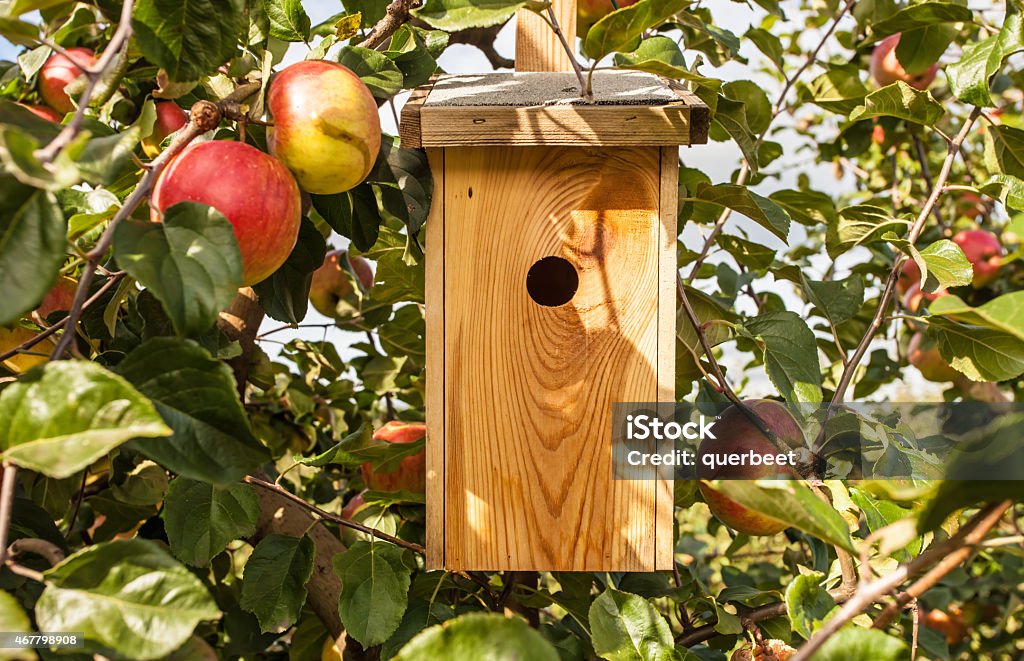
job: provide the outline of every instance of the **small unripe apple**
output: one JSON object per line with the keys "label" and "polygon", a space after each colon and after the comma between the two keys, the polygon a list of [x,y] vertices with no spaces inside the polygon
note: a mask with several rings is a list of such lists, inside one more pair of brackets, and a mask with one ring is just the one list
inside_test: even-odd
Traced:
{"label": "small unripe apple", "polygon": [[165,138],[182,128],[188,121],[185,111],[175,103],[170,101],[162,101],[155,104],[156,118],[152,134],[141,141],[144,152],[153,159],[160,153],[160,146]]}
{"label": "small unripe apple", "polygon": [[66,312],[71,309],[78,284],[74,279],[61,275],[35,311],[42,321],[46,321],[53,314],[59,311]]}
{"label": "small unripe apple", "polygon": [[39,72],[38,87],[40,95],[46,104],[59,113],[66,114],[75,110],[75,104],[65,91],[65,87],[82,75],[82,71],[79,67],[89,69],[96,63],[95,52],[87,48],[78,47],[67,49],[70,59],[62,54],[55,53],[48,59]]}
{"label": "small unripe apple", "polygon": [[872,54],[869,67],[870,74],[879,86],[883,87],[898,81],[902,81],[920,90],[926,89],[935,79],[938,71],[938,64],[933,64],[922,72],[914,75],[909,74],[898,60],[895,52],[900,39],[900,34],[894,34],[884,39],[876,45]]}
{"label": "small unripe apple", "polygon": [[[369,489],[384,491],[406,490],[421,493],[425,492],[426,468],[425,451],[403,458],[395,471],[386,473],[376,472],[369,461],[361,465],[364,481]],[[390,421],[374,433],[373,438],[391,443],[412,443],[426,436],[426,425],[421,422]]]}
{"label": "small unripe apple", "polygon": [[[346,251],[334,250],[328,252],[322,265],[313,273],[309,298],[315,309],[325,316],[332,317],[337,314],[337,306],[340,301],[354,292],[349,275],[343,265]],[[356,255],[349,255],[348,260],[362,287],[367,291],[374,285],[374,277],[372,267],[366,258]]]}
{"label": "small unripe apple", "polygon": [[[765,426],[778,438],[783,447],[777,447],[736,405],[726,409],[714,424],[715,439],[705,438],[698,447],[698,454],[711,453],[721,454],[725,453],[775,455],[804,446],[802,430],[790,411],[780,404],[770,400],[748,400],[743,403],[761,419]],[[777,476],[781,473],[795,475],[791,469],[774,465],[768,466],[725,466],[710,468],[701,465],[698,472],[700,490],[713,514],[729,527],[749,535],[773,535],[789,527],[786,523],[743,506],[712,487],[707,481],[718,479],[742,479],[755,480]]]}
{"label": "small unripe apple", "polygon": [[239,142],[215,140],[192,145],[175,158],[162,173],[155,186],[151,202],[153,221],[160,221],[164,212],[176,203],[187,201],[203,203],[219,210],[232,224],[243,262],[243,285],[250,285],[265,280],[285,262],[296,242],[301,220],[301,203],[299,189],[292,175],[281,162],[251,146]]}
{"label": "small unripe apple", "polygon": [[374,165],[381,144],[381,129],[375,98],[356,74],[341,64],[320,60],[309,60],[290,65],[272,79],[266,100],[275,125],[268,132],[269,150],[290,168],[303,189],[314,194],[336,194],[353,188],[365,179]]}
{"label": "small unripe apple", "polygon": [[[599,20],[616,9],[616,7],[611,0],[577,0],[577,32],[581,37],[585,37],[590,28]],[[635,4],[637,0],[618,0],[617,3],[619,9]]]}
{"label": "small unripe apple", "polygon": [[[30,349],[25,353],[18,353],[3,361],[3,365],[12,372],[17,374],[25,372],[38,365],[46,362],[49,347],[49,342],[45,340]],[[0,326],[0,354],[6,353],[32,339],[37,333],[29,329],[21,326],[16,323],[11,326]]]}
{"label": "small unripe apple", "polygon": [[912,336],[908,346],[908,362],[916,368],[926,380],[934,382],[947,382],[957,380],[961,375],[945,361],[936,345],[926,341],[923,333],[917,332]]}
{"label": "small unripe apple", "polygon": [[46,106],[18,103],[18,105],[33,113],[35,115],[45,120],[58,124],[62,122],[64,116],[52,109]]}
{"label": "small unripe apple", "polygon": [[1001,266],[1003,249],[997,236],[985,230],[976,229],[960,231],[952,239],[961,249],[968,260],[972,263],[974,273],[972,283],[975,288],[982,288],[996,277]]}

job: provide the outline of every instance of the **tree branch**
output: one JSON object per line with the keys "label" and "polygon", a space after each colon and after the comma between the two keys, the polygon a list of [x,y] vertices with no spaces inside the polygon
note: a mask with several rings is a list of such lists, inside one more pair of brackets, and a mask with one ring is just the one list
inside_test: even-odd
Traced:
{"label": "tree branch", "polygon": [[394,0],[387,6],[385,16],[376,23],[363,41],[357,44],[361,47],[375,49],[386,41],[394,32],[411,18],[411,10],[419,6],[419,0]]}
{"label": "tree branch", "polygon": [[[864,335],[848,361],[830,404],[830,408],[841,403],[858,367],[882,322],[889,304],[892,299],[900,272],[906,259],[906,255],[900,255],[895,260],[879,302],[878,307]],[[982,110],[976,107],[954,139],[949,144],[947,155],[927,201],[920,211],[918,216],[911,228],[907,240],[913,245],[920,235],[928,218],[939,199],[952,168],[953,163],[960,150],[962,144]]]}
{"label": "tree branch", "polygon": [[3,473],[0,482],[0,564],[4,563],[8,554],[7,542],[13,510],[13,502],[15,493],[17,470],[16,466],[9,461],[3,461]]}
{"label": "tree branch", "polygon": [[[844,625],[887,594],[893,591],[902,583],[934,563],[944,566],[946,558],[965,547],[980,541],[1012,505],[1012,500],[986,506],[951,538],[934,546],[888,575],[867,583],[862,583],[837,614],[825,622],[822,626],[798,651],[791,661],[808,661],[832,635],[839,631]],[[951,571],[956,565],[945,570]]]}

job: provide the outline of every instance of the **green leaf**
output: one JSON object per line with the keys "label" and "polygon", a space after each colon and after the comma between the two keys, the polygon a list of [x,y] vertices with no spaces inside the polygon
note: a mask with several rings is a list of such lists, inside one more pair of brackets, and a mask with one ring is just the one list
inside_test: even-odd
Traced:
{"label": "green leaf", "polygon": [[346,46],[339,50],[337,61],[351,70],[365,83],[375,98],[387,100],[400,92],[403,86],[404,76],[402,72],[395,63],[384,54],[372,49],[355,46]]}
{"label": "green leaf", "polygon": [[790,216],[784,209],[770,199],[753,192],[747,187],[735,184],[727,184],[709,185],[703,184],[698,186],[694,196],[696,200],[728,208],[744,215],[753,220],[780,239],[785,242],[790,228]]}
{"label": "green leaf", "polygon": [[919,75],[936,63],[956,37],[959,31],[957,25],[946,23],[939,23],[928,26],[902,32],[895,50],[895,56],[902,67],[911,75]]}
{"label": "green leaf", "polygon": [[170,440],[158,442],[134,442],[134,448],[149,458],[184,477],[224,485],[234,483],[269,458],[269,453],[255,438],[250,430],[248,418],[240,403],[232,370],[193,341],[170,338],[153,338],[141,344],[118,365],[118,372],[154,401],[161,415],[174,432]]}
{"label": "green leaf", "polygon": [[860,78],[860,68],[855,65],[833,67],[810,82],[807,87],[801,90],[801,98],[837,114],[846,115],[862,104],[869,91]]}
{"label": "green leaf", "polygon": [[69,0],[12,0],[7,7],[5,12],[7,16],[19,16],[29,12],[46,9],[64,4],[70,3]]}
{"label": "green leaf", "polygon": [[1005,294],[976,307],[971,307],[958,297],[950,295],[937,298],[929,307],[929,312],[933,315],[943,316],[966,324],[985,327],[1012,335],[1024,343],[1024,290]]}
{"label": "green leaf", "polygon": [[801,272],[801,284],[807,300],[819,310],[834,325],[838,325],[855,317],[864,303],[864,285],[862,277],[856,274],[842,280],[819,281],[807,280]]}
{"label": "green leaf", "polygon": [[635,51],[628,53],[616,53],[614,59],[616,68],[644,71],[669,78],[688,80],[708,89],[719,90],[722,84],[721,80],[705,77],[690,70],[687,66],[681,50],[674,40],[664,36],[657,35],[643,40]]}
{"label": "green leaf", "polygon": [[929,328],[935,336],[942,357],[955,369],[974,381],[1004,381],[1024,374],[1024,342],[1016,335],[992,328],[962,324],[943,318],[930,318]]}
{"label": "green leaf", "polygon": [[0,443],[4,459],[54,478],[69,477],[132,438],[168,436],[170,431],[163,423],[150,401],[123,379],[95,363],[75,360],[51,362],[23,376],[0,392]]}
{"label": "green leaf", "polygon": [[198,578],[176,561],[156,542],[140,539],[131,539],[90,546],[69,557],[45,573],[47,584],[36,605],[36,619],[40,630],[83,632],[86,639],[116,652],[121,656],[140,660],[160,658],[176,650],[186,642],[199,622],[220,619],[221,611]]}
{"label": "green leaf", "polygon": [[0,174],[0,291],[4,292],[4,301],[0,308],[0,325],[8,325],[38,305],[54,283],[65,257],[67,224],[53,193],[23,185],[10,176]]}
{"label": "green leaf", "polygon": [[747,480],[718,480],[711,483],[714,489],[743,506],[799,529],[824,541],[850,551],[854,550],[846,522],[838,512],[802,484],[794,481],[768,480],[753,481]]}
{"label": "green leaf", "polygon": [[[20,633],[29,633],[33,631],[28,617],[17,600],[10,592],[0,590],[0,631],[13,634]],[[38,658],[34,651],[29,649],[6,648],[8,649],[0,649],[0,660],[7,661],[30,661]]]}
{"label": "green leaf", "polygon": [[760,315],[746,322],[740,331],[755,342],[762,352],[767,373],[772,382],[787,401],[793,403],[818,403],[822,401],[821,377],[815,336],[801,316],[791,311],[779,311]]}
{"label": "green leaf", "polygon": [[295,246],[285,263],[268,278],[253,286],[261,306],[269,317],[282,322],[296,324],[303,320],[307,314],[309,292],[314,271],[322,265],[327,251],[326,240],[314,224],[307,219],[303,219]]}
{"label": "green leaf", "polygon": [[723,234],[717,238],[719,245],[741,264],[752,269],[764,269],[771,265],[775,257],[775,250],[763,245],[733,235]]}
{"label": "green leaf", "polygon": [[412,10],[412,14],[432,27],[449,32],[456,32],[473,28],[488,27],[504,23],[520,8],[527,4],[527,0],[426,0],[420,8]]}
{"label": "green leaf", "polygon": [[333,561],[334,571],[342,583],[339,612],[345,630],[354,638],[366,647],[383,643],[396,631],[407,608],[411,570],[403,561],[403,549],[387,543],[358,541],[345,552],[336,556]]}
{"label": "green leaf", "polygon": [[1001,126],[988,126],[987,135],[991,141],[991,146],[998,166],[1004,174],[1010,175],[1019,179],[1024,179],[1024,130],[1003,125]]}
{"label": "green leaf", "polygon": [[793,631],[808,640],[812,633],[836,605],[835,600],[821,584],[823,575],[816,574],[802,574],[793,579],[786,588],[785,597],[787,612]]}
{"label": "green leaf", "polygon": [[381,218],[374,193],[371,186],[365,182],[347,192],[331,195],[311,195],[313,206],[329,226],[341,235],[351,239],[357,250],[368,251],[374,246],[381,231]]}
{"label": "green leaf", "polygon": [[814,655],[815,661],[903,661],[909,657],[909,650],[904,642],[879,630],[848,626],[830,637]]}
{"label": "green leaf", "polygon": [[[697,362],[705,353],[693,325],[685,314],[684,308],[680,307],[677,313],[677,339],[682,344],[683,350],[677,352],[677,360],[680,367],[679,372],[696,376],[699,372]],[[717,320],[733,321],[736,317],[715,299],[692,287],[685,286],[687,298],[698,320],[702,324]],[[730,339],[731,333],[729,326],[715,323],[707,326],[704,332],[709,345],[713,347]]]}
{"label": "green leaf", "polygon": [[926,126],[934,126],[945,114],[944,106],[934,99],[928,91],[916,89],[901,80],[872,92],[865,97],[863,104],[854,109],[849,117],[852,122],[878,117],[895,117]]}
{"label": "green leaf", "polygon": [[360,249],[360,253],[378,264],[375,273],[375,286],[369,291],[372,303],[385,305],[408,301],[422,303],[424,299],[425,283],[425,275],[423,259],[415,264],[408,264],[405,260],[407,237],[393,229],[383,225],[377,242],[368,250]]}
{"label": "green leaf", "polygon": [[990,177],[980,188],[982,192],[998,200],[1011,209],[1018,212],[1024,212],[1024,180],[1006,174],[997,174]]}
{"label": "green leaf", "polygon": [[973,15],[970,9],[966,6],[949,2],[927,1],[909,5],[871,26],[872,31],[871,35],[872,41],[878,41],[887,36],[920,28],[942,23],[951,23],[972,22]]}
{"label": "green leaf", "polygon": [[554,647],[539,633],[519,617],[507,617],[492,613],[469,613],[425,629],[416,636],[398,652],[392,661],[436,661],[446,659],[472,659],[489,660],[522,659],[532,661],[559,661],[559,656]]}
{"label": "green leaf", "polygon": [[776,203],[786,211],[794,221],[811,227],[818,226],[825,226],[837,219],[837,213],[834,201],[828,195],[816,191],[792,190],[780,190],[769,195],[769,199]]}
{"label": "green leaf", "polygon": [[723,135],[727,135],[737,144],[753,174],[757,173],[759,165],[758,156],[755,146],[756,140],[751,131],[744,103],[716,93],[712,95],[708,89],[698,89],[697,94],[713,110],[711,126],[713,139],[725,139],[713,136],[716,130],[721,131]]}
{"label": "green leaf", "polygon": [[240,607],[257,615],[262,632],[282,631],[296,622],[307,596],[306,585],[312,575],[316,548],[313,540],[307,534],[300,538],[272,533],[260,541],[246,563],[242,580]]}
{"label": "green leaf", "polygon": [[989,82],[1001,65],[1001,55],[997,36],[992,36],[964,46],[960,60],[947,66],[946,72],[951,91],[956,98],[965,103],[984,107],[993,105]]}
{"label": "green leaf", "polygon": [[422,228],[430,208],[433,192],[433,178],[424,151],[417,149],[402,148],[398,140],[392,136],[384,135],[376,163],[367,180],[378,185],[381,190],[395,193],[395,197],[384,195],[382,199],[384,210],[404,224],[409,235],[415,236]]}
{"label": "green leaf", "polygon": [[37,25],[9,17],[0,17],[0,35],[12,43],[21,46],[32,47],[39,43],[39,29]]}
{"label": "green leaf", "polygon": [[236,49],[236,41],[242,31],[245,0],[190,0],[184,3],[177,0],[138,0],[132,22],[135,40],[146,59],[166,71],[170,80],[174,82],[196,81],[209,74],[232,57]]}
{"label": "green leaf", "polygon": [[886,209],[870,205],[855,205],[840,210],[835,222],[829,225],[826,236],[826,246],[828,254],[833,259],[857,246],[881,239],[882,235],[889,231],[904,232],[910,224],[905,220],[892,218]]}
{"label": "green leaf", "polygon": [[749,28],[744,36],[752,42],[777,68],[781,73],[784,68],[784,57],[785,51],[783,46],[779,37],[767,30],[760,28]]}
{"label": "green leaf", "polygon": [[259,514],[259,502],[253,486],[241,482],[222,487],[180,477],[172,481],[166,495],[162,516],[170,547],[175,556],[187,564],[200,567],[206,567],[212,558],[222,552],[230,541],[250,536],[255,532]]}
{"label": "green leaf", "polygon": [[641,661],[664,660],[678,658],[675,653],[673,637],[667,622],[648,600],[638,595],[619,591],[609,587],[593,601],[589,613],[589,619],[595,653],[610,661]]}
{"label": "green leaf", "polygon": [[310,36],[311,20],[302,7],[301,0],[264,0],[264,10],[269,22],[269,32],[271,37],[288,42],[308,42]]}
{"label": "green leaf", "polygon": [[435,46],[441,43],[441,50],[447,46],[449,38],[447,33],[435,30],[426,30],[405,24],[395,32],[384,53],[389,58],[398,66],[404,77],[402,88],[415,88],[427,82],[437,69],[436,52]]}
{"label": "green leaf", "polygon": [[614,52],[629,52],[635,50],[639,39],[643,33],[666,22],[676,14],[682,11],[689,3],[685,0],[641,0],[636,4],[613,11],[600,19],[589,30],[584,41],[584,50],[589,57],[596,61]]}
{"label": "green leaf", "polygon": [[923,290],[930,293],[942,288],[971,285],[973,275],[973,267],[957,244],[947,239],[938,240],[919,252],[926,265],[926,275]]}
{"label": "green leaf", "polygon": [[114,251],[120,265],[159,299],[178,333],[184,335],[198,335],[208,330],[215,322],[219,313],[231,303],[242,283],[242,261],[232,225],[222,214],[212,207],[197,202],[183,202],[168,208],[162,222],[137,221],[127,220],[119,225],[114,234]]}

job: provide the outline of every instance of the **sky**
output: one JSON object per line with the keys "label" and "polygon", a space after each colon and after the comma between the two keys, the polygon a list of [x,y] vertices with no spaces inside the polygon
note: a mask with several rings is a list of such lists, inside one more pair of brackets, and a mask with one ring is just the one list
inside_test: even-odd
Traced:
{"label": "sky", "polygon": [[[769,178],[754,188],[763,195],[782,189],[795,188],[798,175],[807,174],[813,188],[833,194],[839,191],[853,191],[854,185],[848,174],[837,181],[831,165],[813,163],[814,150],[799,150],[803,139],[787,128],[794,118],[782,113],[773,125],[771,139],[783,144],[783,155],[769,168],[777,177]],[[716,183],[729,181],[740,162],[740,152],[733,142],[710,143],[681,150],[683,164],[701,169]],[[341,347],[362,341],[365,336],[331,327],[313,327],[331,322],[311,308],[302,324],[310,327],[278,331],[260,344],[272,358],[278,354],[283,343],[297,337],[312,340],[328,340]],[[752,43],[741,39],[741,54],[750,61],[747,65],[730,62],[719,68],[706,65],[701,70],[705,75],[727,80],[749,79],[759,84],[774,102],[781,88],[780,82],[762,71],[765,59]],[[741,36],[751,25],[757,25],[764,16],[763,10],[735,2],[713,4],[715,23]],[[439,64],[446,73],[477,73],[492,70],[486,59],[475,47],[458,44],[449,47],[440,58]],[[748,380],[744,393],[756,396],[768,394],[772,387],[761,369],[743,371],[750,355],[739,353],[726,343],[721,361],[733,375],[743,374]],[[734,213],[726,227],[728,233],[745,233],[753,240],[784,250],[786,245],[753,222]],[[911,369],[907,386],[917,399],[938,397],[942,387],[926,382]],[[314,25],[340,10],[340,4],[332,1],[304,2]],[[514,57],[514,18],[499,34],[495,47],[503,56]],[[682,243],[691,250],[699,250],[707,228],[690,223],[682,231]],[[386,103],[380,113],[383,131],[397,135],[394,115]],[[0,59],[14,59],[20,50],[0,37]],[[806,239],[805,227],[794,223],[789,239],[790,248]],[[906,386],[898,383],[884,388],[875,397],[892,397],[898,393],[908,395]],[[807,306],[790,291],[783,295],[790,309],[806,312]],[[285,59],[285,63],[301,60],[305,54],[304,45],[293,45]],[[817,30],[806,30],[802,36],[804,48],[813,48],[820,36]],[[833,38],[818,56],[826,60],[840,48]],[[741,296],[737,304],[742,312],[755,313],[754,305],[748,297]],[[261,333],[281,328],[282,324],[268,318],[261,328]],[[331,239],[332,248],[345,248],[345,239],[334,235]],[[770,278],[754,288],[777,290]],[[817,272],[808,275],[819,276],[829,265],[824,255]],[[395,99],[398,112],[408,96],[406,92]],[[803,20],[783,3],[791,21]],[[812,70],[804,74],[809,81],[816,73]],[[853,254],[847,266],[851,266],[859,257]],[[836,277],[844,277],[841,268]]]}

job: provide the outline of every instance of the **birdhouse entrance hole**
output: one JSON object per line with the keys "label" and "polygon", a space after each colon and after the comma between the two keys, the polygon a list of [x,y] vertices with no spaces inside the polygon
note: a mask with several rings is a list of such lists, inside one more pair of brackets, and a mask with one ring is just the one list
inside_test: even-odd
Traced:
{"label": "birdhouse entrance hole", "polygon": [[575,294],[579,285],[579,276],[574,266],[566,259],[555,256],[550,256],[541,259],[532,265],[528,272],[526,282],[527,290],[530,296],[537,304],[547,307],[557,307],[569,302]]}

